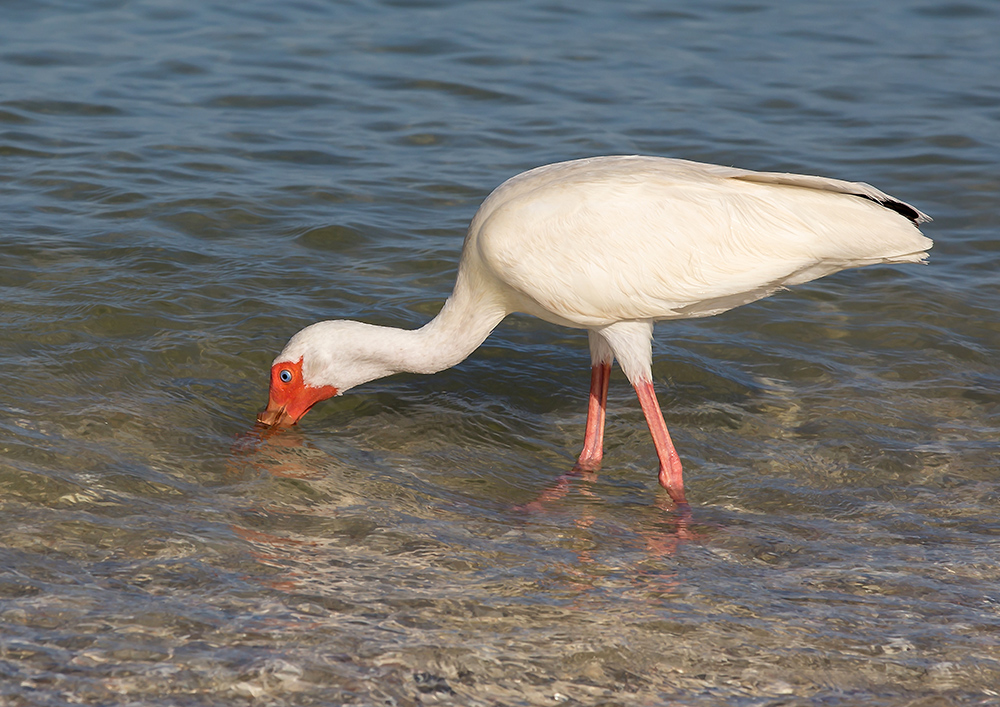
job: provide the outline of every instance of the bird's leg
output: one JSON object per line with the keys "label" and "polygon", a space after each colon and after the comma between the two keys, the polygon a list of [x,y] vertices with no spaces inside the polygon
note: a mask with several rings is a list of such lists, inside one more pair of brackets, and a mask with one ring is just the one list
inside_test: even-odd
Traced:
{"label": "bird's leg", "polygon": [[605,423],[606,407],[611,365],[609,361],[594,364],[592,368],[591,383],[586,428],[583,447],[576,466],[577,470],[594,470],[599,467],[603,454],[603,439]]}
{"label": "bird's leg", "polygon": [[572,480],[578,477],[590,483],[596,479],[595,471],[599,468],[603,454],[603,438],[607,397],[610,376],[611,360],[592,364],[591,384],[586,429],[583,449],[577,462],[573,469],[559,477],[555,483],[540,494],[536,500],[521,507],[524,510],[540,510],[545,503],[561,500],[569,491]]}
{"label": "bird's leg", "polygon": [[634,386],[653,439],[660,463],[659,474],[659,482],[667,491],[676,504],[687,504],[684,491],[681,461],[672,442],[661,410],[656,398],[653,383],[649,381],[639,381]]}

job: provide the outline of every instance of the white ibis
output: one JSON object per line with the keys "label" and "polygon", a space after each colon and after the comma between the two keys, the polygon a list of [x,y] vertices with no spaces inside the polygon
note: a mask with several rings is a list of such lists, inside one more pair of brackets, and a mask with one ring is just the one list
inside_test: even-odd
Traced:
{"label": "white ibis", "polygon": [[654,392],[651,370],[651,341],[654,321],[711,316],[769,295],[781,288],[806,282],[848,268],[874,264],[922,262],[933,243],[915,227],[928,216],[867,184],[794,174],[759,172],[673,159],[639,156],[607,156],[541,166],[508,179],[485,200],[471,222],[463,246],[455,288],[436,317],[419,329],[406,330],[344,320],[317,322],[294,335],[272,364],[268,407],[257,417],[262,424],[284,426],[296,423],[314,404],[366,382],[399,372],[434,373],[458,364],[478,348],[502,319],[514,312],[528,313],[551,323],[588,330],[592,367],[589,409],[579,467],[592,470],[600,464],[610,365],[615,358],[636,391],[659,457],[659,481],[678,505],[686,503],[680,459],[672,443]]}

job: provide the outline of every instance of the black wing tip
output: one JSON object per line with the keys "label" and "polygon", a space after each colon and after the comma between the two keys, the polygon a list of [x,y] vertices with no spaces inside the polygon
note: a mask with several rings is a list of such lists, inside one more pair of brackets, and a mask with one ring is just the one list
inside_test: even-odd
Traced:
{"label": "black wing tip", "polygon": [[871,195],[863,194],[858,194],[858,196],[868,199],[903,216],[909,220],[915,225],[925,222],[932,221],[931,217],[906,203],[890,198],[879,198]]}

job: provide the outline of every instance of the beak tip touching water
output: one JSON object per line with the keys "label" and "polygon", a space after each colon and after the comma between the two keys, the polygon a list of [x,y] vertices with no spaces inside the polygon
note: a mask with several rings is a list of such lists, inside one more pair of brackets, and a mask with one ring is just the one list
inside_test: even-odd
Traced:
{"label": "beak tip touching water", "polygon": [[288,414],[284,407],[277,407],[269,404],[268,407],[257,415],[257,422],[269,427],[288,427],[295,424],[297,420]]}

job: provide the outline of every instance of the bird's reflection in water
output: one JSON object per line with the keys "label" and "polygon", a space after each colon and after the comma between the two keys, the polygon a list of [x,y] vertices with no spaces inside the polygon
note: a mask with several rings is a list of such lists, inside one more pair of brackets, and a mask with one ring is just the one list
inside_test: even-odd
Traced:
{"label": "bird's reflection in water", "polygon": [[[569,536],[560,540],[560,547],[574,558],[539,568],[539,583],[550,587],[553,580],[559,587],[557,593],[583,596],[602,589],[609,575],[626,579],[629,588],[615,590],[641,594],[651,601],[675,594],[679,580],[674,569],[663,566],[686,543],[699,541],[689,504],[676,504],[664,493],[655,495],[655,520],[651,522],[647,512],[627,523],[611,519],[599,509],[607,506],[595,489],[598,475],[595,471],[575,468],[561,476],[530,503],[499,511],[506,526],[515,519],[530,543],[544,542],[553,535],[552,518],[565,522],[567,513],[572,513]],[[272,589],[295,594],[320,579],[330,566],[324,559],[330,538],[293,537],[274,532],[274,521],[296,511],[286,503],[274,508],[264,500],[241,514],[249,523],[232,526],[234,532],[249,543],[253,556],[265,566],[282,569],[281,575],[267,580]],[[242,477],[268,475],[278,478],[316,482],[330,476],[331,460],[327,452],[311,447],[303,436],[290,429],[280,430],[259,425],[234,439],[230,464],[232,475]],[[463,517],[484,504],[481,498],[462,505],[457,511]],[[440,523],[445,507],[425,509]],[[344,511],[339,507],[319,511],[335,518]],[[349,495],[363,500],[367,495],[354,489]],[[455,555],[472,550],[455,546]],[[586,498],[586,503],[573,502],[573,496]]]}
{"label": "bird's reflection in water", "polygon": [[[328,455],[303,454],[307,447],[302,437],[291,430],[281,430],[258,423],[248,431],[236,435],[231,446],[227,470],[229,477],[243,479],[265,475],[279,478],[305,480],[318,479],[327,475],[330,461]],[[251,556],[264,566],[279,570],[281,574],[266,581],[268,588],[291,594],[298,591],[303,580],[308,580],[308,567],[326,541],[290,537],[252,527],[251,518],[270,525],[279,516],[290,513],[287,504],[279,509],[272,508],[265,500],[243,509],[241,515],[247,522],[243,524],[230,523],[233,532],[248,544]]]}
{"label": "bird's reflection in water", "polygon": [[257,473],[263,472],[275,477],[301,479],[319,478],[326,475],[329,459],[325,452],[321,456],[301,454],[308,449],[305,440],[293,429],[283,429],[258,423],[249,430],[236,436],[230,448],[231,453],[227,469],[232,474],[244,476],[251,470]]}
{"label": "bird's reflection in water", "polygon": [[[643,540],[647,552],[653,556],[662,557],[674,554],[683,542],[696,540],[698,536],[693,527],[692,509],[688,503],[676,503],[668,497],[657,495],[653,504],[664,514],[656,529],[640,528],[636,531]],[[542,514],[562,500],[573,490],[589,499],[598,499],[591,487],[599,480],[596,470],[578,465],[559,477],[553,484],[542,491],[534,501],[515,507],[517,511],[527,514]],[[581,529],[590,529],[595,518],[584,505],[574,524]],[[577,556],[583,564],[591,561],[588,553],[581,553]]]}

